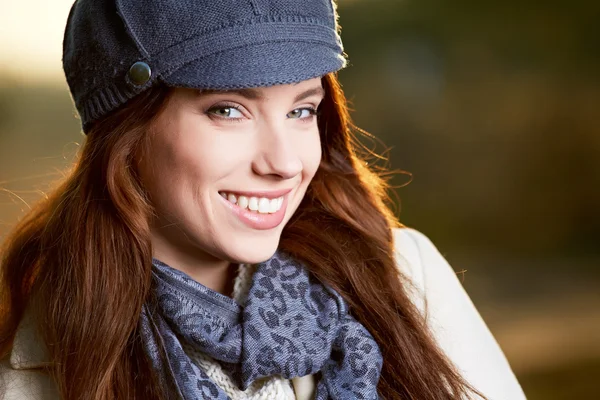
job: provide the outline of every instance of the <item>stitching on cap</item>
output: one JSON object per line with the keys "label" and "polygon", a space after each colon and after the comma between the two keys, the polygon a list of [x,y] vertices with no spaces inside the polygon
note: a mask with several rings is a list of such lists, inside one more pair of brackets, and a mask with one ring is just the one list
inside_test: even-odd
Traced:
{"label": "stitching on cap", "polygon": [[[248,44],[241,44],[241,45],[213,52],[196,57],[183,63],[163,71],[160,74],[161,77],[166,78],[180,69],[191,63],[206,57],[211,57],[216,56],[222,53],[248,46]],[[336,48],[322,41],[311,40],[287,39],[282,39],[280,40],[267,40],[260,42],[253,42],[250,46],[260,45],[270,43],[295,43],[299,42],[306,43],[312,43],[312,44],[325,46],[334,49]]]}
{"label": "stitching on cap", "polygon": [[150,55],[149,53],[142,44],[135,32],[131,28],[130,24],[125,15],[121,6],[121,0],[116,0],[117,13],[121,18],[124,24],[126,30],[134,41],[138,50],[145,58],[150,59]]}
{"label": "stitching on cap", "polygon": [[255,0],[249,0],[252,8],[255,15],[261,15],[260,9],[258,5],[257,5]]}
{"label": "stitching on cap", "polygon": [[[171,46],[155,56],[160,76],[164,76],[174,70],[179,68],[183,65],[201,58],[240,48],[249,45],[254,45],[272,42],[299,42],[312,43],[326,46],[337,51],[344,50],[340,48],[338,43],[333,44],[328,38],[314,38],[314,34],[312,38],[298,38],[283,38],[276,40],[271,39],[252,41],[252,43],[238,43],[223,49],[213,49],[190,59],[180,60],[177,63],[161,62],[165,59],[173,59],[169,57],[165,58],[169,51],[175,46]],[[185,41],[186,42],[202,39],[202,37],[207,35],[198,35]],[[331,30],[331,28],[319,25],[314,26],[322,29]],[[237,28],[243,28],[249,25],[243,25]],[[305,24],[298,24],[299,26],[303,26]],[[180,42],[179,45],[180,45],[185,42]],[[196,46],[201,43],[196,43],[195,46]]]}
{"label": "stitching on cap", "polygon": [[[210,88],[217,89],[223,88],[230,89],[241,89],[254,87],[261,86],[268,86],[280,84],[289,84],[299,82],[299,80],[295,78],[289,78],[287,79],[276,79],[260,81],[249,84],[238,84],[216,83],[215,86],[211,85]],[[326,68],[317,73],[309,74],[307,79],[319,77],[331,72],[336,72]],[[191,88],[198,88],[195,86],[187,85],[179,85],[176,87]]]}
{"label": "stitching on cap", "polygon": [[181,44],[198,36],[216,32],[218,31],[245,25],[268,23],[293,23],[317,25],[326,28],[333,29],[328,22],[313,17],[282,15],[261,15],[257,18],[251,18],[240,20],[203,29],[196,31],[191,35],[184,38],[148,56],[148,57],[157,55]]}

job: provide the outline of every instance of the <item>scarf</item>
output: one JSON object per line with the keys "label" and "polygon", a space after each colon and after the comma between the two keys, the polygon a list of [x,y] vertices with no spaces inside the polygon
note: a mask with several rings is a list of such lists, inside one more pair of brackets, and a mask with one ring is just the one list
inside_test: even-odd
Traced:
{"label": "scarf", "polygon": [[241,306],[233,299],[202,285],[184,273],[157,260],[153,260],[154,301],[146,303],[143,308],[139,328],[146,352],[163,384],[182,400],[209,399],[229,400],[228,396],[183,352],[183,342],[219,361],[242,391],[258,379],[278,374],[286,379],[318,373],[320,377],[316,389],[315,400],[344,399],[378,400],[377,386],[383,361],[378,345],[365,327],[349,314],[347,305],[339,293],[316,280],[301,263],[278,251],[267,261],[257,264],[245,302]]}

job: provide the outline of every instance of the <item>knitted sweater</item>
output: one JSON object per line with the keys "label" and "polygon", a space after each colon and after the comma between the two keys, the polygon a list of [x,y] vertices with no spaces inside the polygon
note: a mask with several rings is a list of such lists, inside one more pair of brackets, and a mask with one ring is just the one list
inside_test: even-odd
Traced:
{"label": "knitted sweater", "polygon": [[[223,369],[218,361],[182,342],[183,349],[193,362],[207,374],[213,382],[220,386],[229,397],[233,400],[297,400],[290,381],[279,376],[274,376],[261,379],[256,381],[244,391],[238,388],[229,374]],[[238,268],[237,275],[234,281],[233,298],[241,305],[244,301],[249,291],[251,283],[251,279],[256,266],[249,264],[240,264]]]}

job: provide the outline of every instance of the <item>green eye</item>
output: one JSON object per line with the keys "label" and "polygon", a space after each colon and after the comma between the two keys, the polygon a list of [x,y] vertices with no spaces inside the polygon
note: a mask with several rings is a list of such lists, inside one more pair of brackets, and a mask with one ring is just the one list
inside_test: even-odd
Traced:
{"label": "green eye", "polygon": [[244,116],[243,115],[239,110],[234,107],[226,106],[217,106],[219,107],[215,107],[208,110],[209,113],[222,118],[241,118]]}
{"label": "green eye", "polygon": [[231,108],[221,108],[213,111],[213,113],[219,116],[225,117],[229,117],[231,113]]}
{"label": "green eye", "polygon": [[315,110],[311,108],[301,108],[293,110],[287,114],[287,117],[293,119],[304,119],[316,114]]}

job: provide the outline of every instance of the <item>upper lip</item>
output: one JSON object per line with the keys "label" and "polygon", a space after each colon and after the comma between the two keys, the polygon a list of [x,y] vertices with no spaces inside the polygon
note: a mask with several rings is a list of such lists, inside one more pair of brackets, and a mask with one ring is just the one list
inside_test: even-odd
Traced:
{"label": "upper lip", "polygon": [[240,196],[251,197],[256,197],[277,198],[283,196],[289,193],[293,189],[291,188],[287,189],[274,190],[270,191],[268,190],[260,191],[245,191],[235,190],[231,191],[227,190],[223,190],[219,191],[229,194],[232,194]]}

